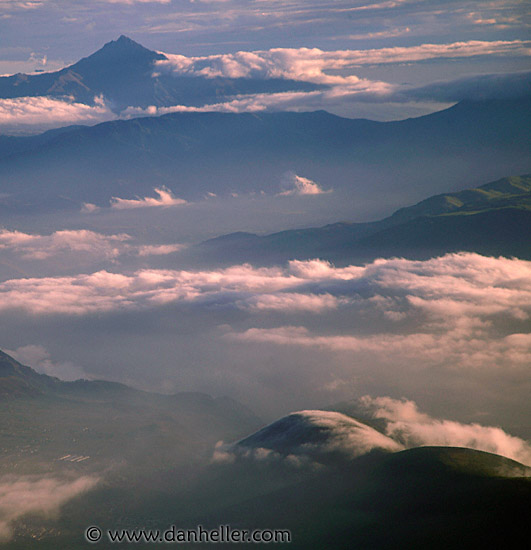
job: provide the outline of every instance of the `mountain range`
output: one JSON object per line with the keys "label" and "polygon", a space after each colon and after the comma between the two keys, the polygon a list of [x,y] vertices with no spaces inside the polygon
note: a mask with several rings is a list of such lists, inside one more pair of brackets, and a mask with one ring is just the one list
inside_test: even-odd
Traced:
{"label": "mountain range", "polygon": [[231,95],[267,92],[306,91],[315,90],[323,86],[284,79],[265,79],[182,76],[160,72],[155,65],[156,61],[168,59],[163,53],[150,50],[123,35],[116,40],[109,42],[96,52],[72,65],[58,71],[30,75],[20,74],[0,77],[0,98],[8,98],[46,96],[61,99],[66,98],[89,105],[94,104],[95,98],[102,97],[117,114],[128,107],[136,107],[184,105],[200,105],[221,100]]}
{"label": "mountain range", "polygon": [[443,191],[449,187],[463,188],[465,180],[474,184],[510,173],[525,173],[531,170],[531,140],[528,129],[531,124],[531,99],[522,98],[513,100],[466,101],[446,110],[422,117],[395,122],[380,122],[346,119],[323,112],[234,113],[174,113],[162,116],[105,122],[92,127],[73,127],[29,137],[3,137],[0,141],[0,182],[1,204],[9,211],[68,208],[80,208],[84,201],[107,207],[112,197],[130,198],[153,195],[153,189],[165,186],[186,201],[203,200],[207,192],[228,197],[232,194],[254,193],[279,194],[281,177],[288,171],[309,178],[331,192],[306,203],[308,208],[337,210],[339,204],[353,210],[365,201],[397,206],[405,201]]}
{"label": "mountain range", "polygon": [[[104,529],[144,527],[165,529],[176,522],[181,529],[199,524],[213,528],[221,523],[248,528],[290,528],[293,541],[288,547],[304,549],[324,548],[333,543],[334,548],[373,548],[395,548],[407,540],[408,548],[470,547],[471,542],[517,542],[526,523],[530,489],[528,467],[503,457],[466,448],[427,447],[402,450],[402,446],[372,427],[346,415],[331,411],[299,411],[258,430],[262,423],[248,409],[229,399],[215,399],[203,394],[158,395],[135,390],[124,385],[102,381],[65,382],[34,371],[0,351],[0,435],[3,450],[1,462],[9,472],[15,466],[18,475],[70,478],[103,474],[105,479],[89,492],[74,499],[55,516],[28,515],[16,520],[9,549],[27,548],[30,540],[39,540],[39,548],[77,547],[80,535],[86,528],[87,519]],[[234,459],[216,458],[222,447],[213,444],[219,439],[234,440],[245,433],[250,434],[225,448]]]}
{"label": "mountain range", "polygon": [[[189,392],[167,395],[145,392],[115,382],[82,380],[67,382],[39,373],[0,351],[0,419],[3,454],[0,461],[7,468],[15,462],[20,469],[41,469],[43,464],[47,470],[54,467],[58,458],[67,454],[92,457],[82,466],[91,470],[125,459],[131,469],[167,465],[175,466],[185,460],[198,456],[220,439],[229,439],[244,435],[261,424],[260,419],[244,406],[229,398],[214,398],[206,394]],[[151,446],[153,450],[148,452],[146,446]]]}
{"label": "mountain range", "polygon": [[196,247],[197,254],[222,262],[250,262],[261,265],[283,263],[291,259],[319,258],[332,261],[337,265],[369,261],[377,257],[401,256],[417,259],[424,259],[449,252],[468,251],[489,255],[503,255],[531,259],[531,244],[529,238],[529,228],[531,224],[531,175],[502,178],[476,188],[433,196],[414,205],[400,209],[385,219],[367,223],[335,223],[323,227],[284,231],[263,236],[249,233],[234,233],[209,240]]}

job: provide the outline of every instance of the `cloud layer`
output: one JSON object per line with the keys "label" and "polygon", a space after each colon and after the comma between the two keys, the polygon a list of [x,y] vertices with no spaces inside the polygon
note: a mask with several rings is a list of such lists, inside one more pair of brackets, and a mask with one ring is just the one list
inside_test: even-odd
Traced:
{"label": "cloud layer", "polygon": [[487,55],[531,55],[531,42],[519,40],[507,41],[472,41],[443,44],[432,44],[428,43],[414,46],[372,49],[324,51],[317,48],[275,48],[265,51],[257,51],[251,52],[241,51],[231,54],[191,57],[164,53],[167,59],[156,61],[156,71],[163,71],[181,75],[203,76],[209,78],[219,77],[232,78],[281,78],[305,81],[320,84],[356,84],[361,80],[353,75],[341,76],[329,72],[350,70],[363,65],[415,62],[441,58],[458,58]]}
{"label": "cloud layer", "polygon": [[[107,313],[132,314],[139,311],[156,311],[160,308],[185,308],[207,318],[211,312],[222,312],[229,317],[237,313],[241,320],[237,329],[227,324],[217,336],[219,345],[266,346],[270,349],[290,348],[296,353],[311,350],[355,364],[387,366],[393,372],[420,370],[511,372],[522,373],[528,368],[531,346],[528,324],[531,311],[531,264],[523,260],[485,257],[462,252],[424,261],[397,259],[380,259],[364,266],[337,267],[319,260],[293,261],[284,267],[256,268],[248,264],[213,270],[143,269],[127,273],[105,271],[69,276],[11,279],[0,284],[0,312],[14,311],[35,316],[90,316]],[[168,252],[163,248],[140,249],[140,253]],[[341,378],[329,384],[341,384]]]}
{"label": "cloud layer", "polygon": [[0,250],[11,253],[24,260],[38,260],[43,261],[60,256],[79,257],[86,259],[90,257],[94,259],[112,261],[123,255],[144,256],[171,254],[182,249],[184,245],[178,244],[154,245],[142,245],[135,243],[133,238],[125,233],[121,233],[108,235],[85,229],[75,230],[62,230],[56,231],[49,235],[31,234],[15,230],[0,229]]}
{"label": "cloud layer", "polygon": [[500,428],[475,424],[465,424],[454,421],[436,419],[419,411],[415,402],[405,399],[398,400],[387,397],[377,397],[363,396],[360,401],[363,407],[367,409],[375,418],[386,420],[386,434],[390,437],[409,448],[421,446],[448,446],[465,447],[492,453],[507,457],[526,465],[531,466],[531,446],[528,442],[508,434]]}
{"label": "cloud layer", "polygon": [[24,97],[9,99],[0,99],[0,130],[6,131],[28,127],[37,127],[41,129],[51,128],[73,124],[95,124],[117,118],[102,98],[96,98],[93,106],[75,102],[73,99],[66,100],[40,96],[38,97]]}
{"label": "cloud layer", "polygon": [[95,487],[99,479],[92,476],[83,476],[73,480],[62,480],[52,477],[40,478],[36,476],[22,476],[8,475],[0,478],[0,541],[7,542],[12,536],[11,525],[17,519],[27,514],[35,514],[47,517],[57,515],[64,504],[71,499]]}

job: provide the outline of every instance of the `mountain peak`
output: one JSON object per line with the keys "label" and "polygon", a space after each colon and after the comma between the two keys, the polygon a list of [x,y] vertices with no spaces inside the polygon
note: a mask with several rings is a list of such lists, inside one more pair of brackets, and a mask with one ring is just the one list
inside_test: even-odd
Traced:
{"label": "mountain peak", "polygon": [[125,35],[121,35],[118,39],[108,42],[100,49],[91,55],[79,61],[75,66],[76,67],[88,65],[106,63],[117,63],[121,64],[126,63],[143,64],[147,63],[149,66],[154,60],[161,59],[165,59],[164,55],[146,48]]}

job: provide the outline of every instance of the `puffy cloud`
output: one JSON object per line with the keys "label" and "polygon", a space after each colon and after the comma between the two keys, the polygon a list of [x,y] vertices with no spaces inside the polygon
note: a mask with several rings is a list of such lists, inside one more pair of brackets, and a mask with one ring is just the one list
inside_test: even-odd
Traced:
{"label": "puffy cloud", "polygon": [[413,62],[442,58],[459,58],[484,55],[530,55],[531,41],[513,40],[511,41],[477,41],[457,42],[446,44],[424,44],[413,46],[358,50],[346,50],[324,51],[317,48],[279,48],[250,52],[242,51],[231,54],[223,54],[200,57],[190,57],[164,53],[166,59],[156,61],[156,70],[196,76],[239,78],[281,78],[298,80],[322,84],[357,84],[362,80],[354,75],[344,76],[328,72],[352,69],[358,66],[378,64]]}
{"label": "puffy cloud", "polygon": [[[364,266],[337,267],[321,260],[293,261],[283,267],[257,268],[247,265],[233,266],[225,269],[196,271],[151,269],[143,269],[130,273],[97,272],[72,276],[13,279],[0,283],[0,311],[17,310],[36,315],[76,315],[152,309],[170,304],[192,306],[198,311],[208,311],[212,308],[238,310],[248,317],[248,324],[237,331],[227,328],[222,336],[226,339],[251,345],[263,343],[329,352],[360,364],[386,365],[397,371],[404,368],[422,370],[451,369],[470,372],[476,369],[492,372],[509,369],[516,374],[527,368],[531,354],[531,338],[527,326],[531,310],[531,263],[522,260],[484,257],[476,254],[460,253],[424,261],[397,259],[380,259]],[[354,322],[309,323],[313,328],[288,323],[272,326],[268,318],[303,314],[336,316]],[[170,253],[171,244],[140,250],[139,254]]]}
{"label": "puffy cloud", "polygon": [[59,99],[48,97],[40,96],[38,97],[24,97],[9,99],[0,99],[0,129],[7,130],[14,128],[18,129],[26,127],[37,126],[41,128],[49,128],[63,126],[70,124],[94,124],[109,120],[115,119],[116,115],[111,111],[102,98],[96,98],[94,106],[75,102],[73,99]]}
{"label": "puffy cloud", "polygon": [[373,417],[386,420],[386,434],[408,447],[429,446],[447,446],[466,447],[501,455],[512,459],[526,465],[531,465],[531,446],[528,442],[508,434],[500,428],[475,424],[463,424],[455,421],[435,419],[419,411],[415,402],[404,399],[398,400],[387,397],[377,397],[363,396],[360,401],[361,405],[371,413]]}
{"label": "puffy cloud", "polygon": [[289,293],[261,294],[252,296],[243,301],[239,302],[240,307],[254,311],[296,311],[320,313],[329,310],[337,309],[340,305],[348,303],[348,299],[335,297],[329,294],[306,294],[290,292]]}
{"label": "puffy cloud", "polygon": [[441,333],[417,332],[410,334],[380,334],[368,336],[338,335],[322,335],[311,332],[304,327],[284,326],[275,328],[252,328],[240,333],[229,333],[228,337],[244,342],[260,342],[352,353],[371,357],[381,363],[392,364],[396,367],[418,365],[422,368],[438,367],[443,366],[450,368],[483,368],[500,367],[509,365],[513,368],[527,368],[531,354],[531,335],[522,333],[513,334],[498,338],[481,326],[458,328]]}
{"label": "puffy cloud", "polygon": [[96,254],[103,258],[112,259],[123,253],[123,243],[132,239],[128,234],[105,235],[89,230],[65,230],[57,231],[49,235],[34,235],[16,231],[5,230],[0,230],[0,249],[12,250],[20,254],[23,258],[43,260],[64,252],[71,252]]}
{"label": "puffy cloud", "polygon": [[[379,341],[413,350],[428,347],[445,338],[470,343],[481,357],[481,342],[496,319],[520,323],[528,319],[531,309],[531,265],[527,261],[503,258],[491,258],[469,253],[459,253],[423,261],[399,259],[380,259],[364,266],[336,267],[322,260],[290,261],[286,267],[255,268],[247,264],[212,271],[140,270],[130,274],[111,273],[103,271],[88,275],[10,280],[0,284],[0,309],[18,308],[35,313],[43,311],[78,313],[126,308],[149,307],[164,303],[191,301],[205,305],[218,303],[256,311],[269,309],[288,312],[295,309],[326,310],[345,305],[362,315],[367,314],[396,322],[421,320],[422,331],[402,337],[401,332],[369,335],[329,335],[318,338],[303,328],[250,329],[241,334],[242,338],[349,349],[377,349]],[[528,345],[525,335],[508,334],[499,343],[505,347],[514,346],[514,353]],[[142,252],[170,252],[164,248],[146,249]]]}
{"label": "puffy cloud", "polygon": [[252,435],[229,447],[217,448],[213,459],[217,461],[228,461],[230,455],[258,460],[273,460],[280,457],[293,461],[293,457],[304,462],[309,460],[322,461],[335,457],[350,459],[366,454],[375,449],[379,449],[392,452],[404,449],[403,445],[368,426],[346,415],[336,412],[316,410],[303,410],[289,415],[269,425]]}
{"label": "puffy cloud", "polygon": [[284,175],[282,184],[286,190],[279,193],[280,196],[299,195],[317,195],[331,192],[331,190],[325,191],[315,182],[307,178],[298,175],[292,172],[289,172]]}
{"label": "puffy cloud", "polygon": [[127,209],[153,207],[167,207],[186,204],[185,200],[173,196],[172,192],[168,189],[164,187],[159,188],[155,188],[154,191],[158,198],[148,197],[133,199],[126,199],[115,197],[111,198],[111,207],[117,209]]}
{"label": "puffy cloud", "polygon": [[[160,107],[150,106],[146,108],[134,107],[129,107],[120,114],[125,117],[148,116],[157,116],[177,112],[227,112],[231,113],[285,110],[302,111],[321,109],[325,106],[329,108],[340,105],[348,101],[376,102],[390,99],[397,87],[388,83],[363,79],[359,79],[355,82],[345,85],[337,85],[327,89],[308,92],[285,92],[273,93],[239,94],[235,96],[228,96],[222,102],[206,104],[201,106],[176,105],[167,107]],[[399,101],[405,101],[400,96]]]}
{"label": "puffy cloud", "polygon": [[59,230],[49,235],[31,234],[4,229],[0,231],[0,250],[8,251],[17,255],[24,260],[44,260],[62,255],[74,256],[86,258],[92,257],[101,260],[108,260],[113,261],[121,255],[136,255],[140,256],[163,255],[171,254],[181,250],[186,246],[179,244],[151,245],[142,245],[134,244],[131,236],[124,233],[107,235],[84,229],[78,230]]}
{"label": "puffy cloud", "polygon": [[59,479],[51,477],[23,476],[7,475],[0,478],[0,541],[8,541],[12,536],[11,526],[14,521],[27,514],[35,514],[48,517],[58,515],[61,507],[69,500],[95,487],[99,480],[92,476],[83,476],[76,479]]}
{"label": "puffy cloud", "polygon": [[71,381],[88,377],[81,367],[69,361],[59,363],[52,361],[50,354],[45,347],[38,345],[26,345],[13,350],[4,350],[10,355],[22,364],[30,366],[36,371],[47,375],[56,377],[66,381]]}

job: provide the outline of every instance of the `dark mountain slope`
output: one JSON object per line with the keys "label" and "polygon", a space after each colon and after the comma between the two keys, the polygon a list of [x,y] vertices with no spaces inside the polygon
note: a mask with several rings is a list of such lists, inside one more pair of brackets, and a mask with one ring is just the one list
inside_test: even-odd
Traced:
{"label": "dark mountain slope", "polygon": [[0,467],[10,471],[14,463],[20,471],[60,470],[65,464],[56,460],[65,455],[91,456],[90,460],[81,463],[85,469],[98,471],[116,461],[126,461],[130,469],[156,468],[169,465],[174,466],[188,460],[209,458],[212,446],[220,439],[235,439],[258,428],[262,423],[249,409],[229,398],[214,398],[206,394],[185,392],[172,395],[163,395],[141,391],[114,382],[81,380],[69,383],[37,372],[0,351],[0,446],[3,452],[0,456]]}
{"label": "dark mountain slope", "polygon": [[[299,549],[373,549],[478,548],[491,544],[517,548],[526,529],[527,510],[531,497],[530,469],[518,463],[500,456],[464,448],[424,447],[396,453],[365,455],[345,467],[315,475],[311,478],[228,507],[208,520],[214,525],[220,520],[253,527],[272,525],[279,528],[291,528],[293,541],[289,547]],[[257,477],[273,470],[272,466],[257,465]]]}

